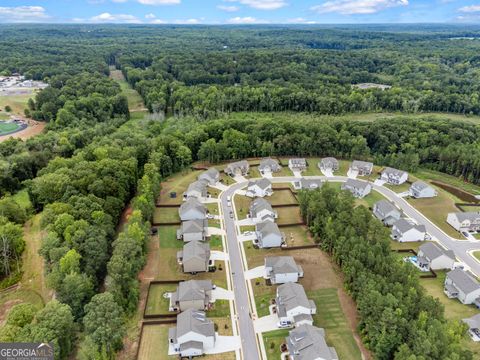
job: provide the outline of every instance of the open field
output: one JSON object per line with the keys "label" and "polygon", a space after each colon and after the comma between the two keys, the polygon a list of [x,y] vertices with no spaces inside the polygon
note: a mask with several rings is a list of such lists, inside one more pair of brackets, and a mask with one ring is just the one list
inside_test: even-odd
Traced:
{"label": "open field", "polygon": [[461,238],[458,232],[445,221],[449,212],[458,212],[458,208],[454,204],[461,201],[453,195],[443,190],[436,187],[439,195],[433,198],[419,199],[408,198],[408,202],[446,233],[455,238]]}
{"label": "open field", "polygon": [[[150,315],[169,314],[169,298],[164,297],[164,294],[175,291],[177,286],[178,285],[172,284],[152,284],[150,287],[149,296],[147,300],[145,315]],[[174,313],[171,314],[174,315]]]}
{"label": "open field", "polygon": [[153,218],[153,222],[156,223],[165,223],[180,222],[180,216],[179,218],[178,208],[156,208],[154,212]]}
{"label": "open field", "polygon": [[2,110],[1,114],[5,113],[5,108],[7,105],[11,107],[12,111],[9,114],[15,115],[19,115],[24,116],[24,109],[27,108],[27,103],[30,98],[35,98],[35,94],[22,94],[20,95],[14,95],[0,96],[0,109]]}
{"label": "open field", "polygon": [[124,76],[121,70],[116,70],[114,66],[110,66],[110,77],[114,80],[118,82],[121,88],[123,93],[127,98],[130,112],[142,111],[145,107],[142,99],[139,93],[135,90],[131,88],[130,84],[126,81]]}
{"label": "open field", "polygon": [[425,169],[421,169],[416,172],[413,175],[422,180],[427,181],[437,181],[445,183],[459,188],[476,195],[480,194],[480,186],[473,184],[467,182],[460,178],[442,173],[432,170]]}

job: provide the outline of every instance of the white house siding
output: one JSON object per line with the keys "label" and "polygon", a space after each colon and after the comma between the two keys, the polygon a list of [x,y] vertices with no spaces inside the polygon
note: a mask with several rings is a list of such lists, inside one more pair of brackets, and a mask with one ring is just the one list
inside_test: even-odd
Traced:
{"label": "white house siding", "polygon": [[191,331],[177,338],[177,343],[179,344],[183,344],[190,341],[197,341],[203,343],[205,349],[206,348],[213,348],[215,344],[215,338],[214,336],[208,337],[192,331]]}
{"label": "white house siding", "polygon": [[437,193],[435,189],[430,187],[423,189],[420,191],[416,191],[412,189],[410,192],[412,197],[417,198],[431,198],[437,196]]}
{"label": "white house siding", "polygon": [[480,295],[480,288],[467,294],[463,293],[460,289],[459,292],[458,299],[464,304],[473,304],[475,301]]}
{"label": "white house siding", "polygon": [[415,229],[412,229],[404,233],[399,241],[402,242],[410,242],[421,241],[425,240],[425,233],[423,232],[421,232]]}

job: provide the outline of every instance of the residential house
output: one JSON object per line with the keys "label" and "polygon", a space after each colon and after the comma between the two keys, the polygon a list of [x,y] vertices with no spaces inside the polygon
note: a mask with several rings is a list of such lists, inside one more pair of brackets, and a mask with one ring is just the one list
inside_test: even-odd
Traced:
{"label": "residential house", "polygon": [[476,278],[470,273],[464,270],[457,268],[447,273],[445,280],[444,289],[445,294],[450,298],[457,298],[461,303],[466,304],[473,304],[480,296],[480,285]]}
{"label": "residential house", "polygon": [[291,171],[299,171],[299,172],[303,171],[307,169],[307,162],[305,158],[292,158],[294,159],[289,159],[288,165]]}
{"label": "residential house", "polygon": [[334,347],[329,347],[326,342],[325,337],[325,329],[306,324],[298,327],[290,331],[288,337],[286,337],[286,342],[290,360],[338,360],[339,358]]}
{"label": "residential house", "polygon": [[447,217],[447,222],[459,232],[480,232],[480,212],[457,212],[455,213],[449,213]]}
{"label": "residential house", "polygon": [[366,196],[371,192],[372,188],[371,184],[367,182],[353,179],[349,179],[344,183],[342,184],[341,189],[350,191],[353,195],[354,197],[358,198],[362,198]]}
{"label": "residential house", "polygon": [[299,190],[314,190],[322,187],[323,185],[323,181],[319,180],[300,178],[302,179],[296,180],[293,183],[294,189]]}
{"label": "residential house", "polygon": [[394,205],[390,202],[386,200],[380,200],[373,205],[373,212],[374,216],[384,223],[384,225],[391,226],[400,219],[402,214],[400,210]]}
{"label": "residential house", "polygon": [[355,160],[351,163],[350,167],[350,171],[356,172],[358,176],[370,176],[373,170],[373,163],[369,162]]}
{"label": "residential house", "polygon": [[333,172],[338,170],[339,168],[339,164],[338,160],[332,157],[327,157],[321,159],[318,165],[321,171],[322,170],[328,170]]}
{"label": "residential house", "polygon": [[270,196],[273,194],[272,185],[272,184],[269,179],[263,178],[262,179],[251,181],[250,180],[247,186],[246,195],[246,196],[253,197],[261,197]]}
{"label": "residential house", "polygon": [[208,186],[208,182],[204,179],[193,182],[189,185],[186,192],[184,194],[184,199],[195,198],[199,200],[206,199],[208,196],[207,188]]}
{"label": "residential house", "polygon": [[452,269],[456,260],[453,250],[447,250],[435,243],[431,242],[426,243],[421,245],[418,252],[417,257],[417,262],[419,267],[429,270]]}
{"label": "residential house", "polygon": [[211,305],[214,301],[212,297],[212,291],[215,287],[210,280],[190,280],[186,281],[183,281],[179,283],[175,292],[170,293],[170,300],[169,311],[185,311],[189,309],[198,310],[206,310],[210,309]]}
{"label": "residential house", "polygon": [[185,242],[196,241],[205,241],[207,237],[208,227],[208,222],[205,218],[204,220],[193,220],[183,221],[180,228],[177,231],[177,239]]}
{"label": "residential house", "polygon": [[216,336],[213,321],[207,319],[205,312],[189,309],[179,314],[178,313],[176,326],[169,329],[169,333],[168,335],[170,347],[181,357],[191,357],[204,355],[205,349],[211,349],[215,347]]}
{"label": "residential house", "polygon": [[274,159],[270,158],[266,158],[261,160],[258,168],[261,174],[269,173],[273,173],[281,171],[281,167],[278,161]]}
{"label": "residential house", "polygon": [[387,167],[381,172],[381,176],[380,179],[391,185],[399,185],[405,183],[408,179],[408,173],[402,170],[395,169],[393,168]]}
{"label": "residential house", "polygon": [[249,165],[248,161],[244,160],[236,162],[232,163],[231,163],[227,165],[224,171],[228,176],[234,177],[238,175],[244,176],[248,174],[249,170]]}
{"label": "residential house", "polygon": [[201,203],[194,197],[190,197],[184,202],[182,204],[179,209],[179,216],[182,221],[195,220],[201,220],[206,219],[207,215],[207,210],[205,206]]}
{"label": "residential house", "polygon": [[219,171],[215,168],[212,167],[205,171],[201,174],[198,176],[198,180],[205,180],[208,184],[212,186],[216,184],[220,181],[220,175]]}
{"label": "residential house", "polygon": [[477,314],[473,316],[462,320],[468,327],[468,333],[472,339],[472,340],[477,342],[480,341],[480,314]]}
{"label": "residential house", "polygon": [[197,241],[190,241],[192,242],[185,243],[182,251],[177,252],[177,260],[179,264],[183,266],[183,273],[190,273],[207,272],[209,267],[210,259],[210,248],[209,244]]}
{"label": "residential house", "polygon": [[262,198],[256,198],[251,202],[248,216],[254,223],[258,223],[266,221],[274,221],[278,216],[276,211],[274,211],[270,203],[266,200]]}
{"label": "residential house", "polygon": [[416,181],[411,185],[409,190],[410,196],[414,197],[415,198],[430,198],[434,197],[438,195],[437,191],[431,186],[426,183],[422,181]]}
{"label": "residential house", "polygon": [[392,229],[391,237],[395,240],[401,242],[407,242],[424,241],[426,237],[426,227],[423,225],[418,225],[411,221],[402,218],[394,223]]}
{"label": "residential house", "polygon": [[284,234],[280,231],[278,225],[271,221],[264,221],[264,222],[256,224],[256,233],[257,237],[256,244],[261,248],[268,248],[281,247],[284,242],[285,238]]}
{"label": "residential house", "polygon": [[270,280],[272,284],[281,284],[289,282],[298,282],[298,279],[304,276],[303,268],[299,264],[298,266],[292,256],[266,256],[265,259],[265,278]]}
{"label": "residential house", "polygon": [[313,319],[311,315],[316,314],[316,306],[313,300],[309,300],[302,285],[297,283],[289,282],[278,287],[277,289],[275,302],[276,306],[276,310],[279,320],[279,327],[286,327],[295,325],[297,327],[304,324],[313,325]]}

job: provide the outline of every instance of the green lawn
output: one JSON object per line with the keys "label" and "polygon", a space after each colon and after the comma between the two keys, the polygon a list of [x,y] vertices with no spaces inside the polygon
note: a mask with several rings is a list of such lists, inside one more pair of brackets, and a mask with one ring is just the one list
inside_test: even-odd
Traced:
{"label": "green lawn", "polygon": [[9,105],[12,109],[11,114],[24,115],[24,110],[27,106],[28,99],[35,98],[35,94],[24,94],[20,95],[16,95],[0,96],[0,110],[1,108],[3,113],[5,106]]}
{"label": "green lawn", "polygon": [[467,182],[460,178],[435,171],[426,169],[421,169],[411,175],[413,175],[420,179],[428,182],[433,180],[438,181],[457,187],[475,195],[480,194],[480,186],[473,184]]}
{"label": "green lawn", "polygon": [[264,345],[266,350],[267,356],[267,360],[279,360],[281,355],[281,345],[285,343],[285,339],[289,334],[289,329],[282,329],[268,332],[262,334],[263,336]]}
{"label": "green lawn", "polygon": [[229,300],[216,300],[214,304],[212,309],[208,311],[207,316],[210,317],[228,317],[230,314]]}
{"label": "green lawn", "polygon": [[297,200],[290,190],[275,190],[274,188],[272,196],[268,197],[267,200],[273,205],[283,205],[298,204]]}
{"label": "green lawn", "polygon": [[254,178],[260,178],[262,177],[258,169],[258,165],[256,166],[254,166],[250,165],[250,167],[248,177],[253,179]]}
{"label": "green lawn", "polygon": [[307,291],[308,298],[314,300],[317,307],[317,312],[314,316],[314,325],[325,329],[327,343],[335,348],[340,359],[361,359],[361,353],[356,343],[351,330],[342,309],[338,296],[338,290],[334,288],[328,289],[321,289],[314,291]]}
{"label": "green lawn", "polygon": [[286,237],[286,241],[288,246],[299,246],[311,244],[314,244],[313,238],[309,237],[306,227],[301,225],[296,226],[292,226],[282,227],[281,226],[280,231],[284,233]]}
{"label": "green lawn", "polygon": [[275,177],[282,177],[289,176],[287,177],[293,176],[293,173],[288,166],[288,160],[286,166],[282,165],[282,169],[278,172],[273,173],[272,175]]}
{"label": "green lawn", "polygon": [[249,211],[250,205],[253,199],[250,198],[245,196],[239,195],[235,195],[234,198],[234,203],[238,219],[241,220],[246,218]]}
{"label": "green lawn", "polygon": [[173,327],[175,325],[150,325],[143,327],[143,335],[138,354],[138,360],[148,360],[157,358],[162,360],[167,359],[176,359],[176,356],[168,356],[168,331],[169,327]]}
{"label": "green lawn", "polygon": [[[412,249],[416,251],[419,247],[420,246],[426,242],[409,242],[401,243],[397,241],[391,240],[390,242],[390,246],[392,250],[408,249]],[[405,257],[407,254],[408,253],[405,253]]]}
{"label": "green lawn", "polygon": [[150,287],[149,295],[147,299],[146,306],[145,315],[154,315],[169,314],[169,298],[163,297],[167,293],[176,291],[177,285],[175,284],[152,284]]}
{"label": "green lawn", "polygon": [[223,247],[222,240],[221,236],[217,235],[212,235],[210,238],[209,242],[211,250],[214,250],[223,251]]}
{"label": "green lawn", "polygon": [[176,208],[156,208],[154,212],[153,219],[154,223],[164,223],[181,222],[178,210],[178,208],[174,207]]}
{"label": "green lawn", "polygon": [[[404,183],[400,185],[394,185],[384,184],[384,187],[386,187],[397,193],[401,193],[405,192],[409,190],[411,185],[410,183]],[[415,180],[409,179],[413,182]]]}
{"label": "green lawn", "polygon": [[372,208],[375,203],[386,198],[375,190],[372,190],[371,193],[362,199],[356,199],[355,201],[357,205],[363,205],[368,208]]}
{"label": "green lawn", "polygon": [[9,123],[1,121],[0,122],[0,135],[14,131],[18,129],[19,127],[19,125],[15,123]]}
{"label": "green lawn", "polygon": [[472,254],[476,259],[480,261],[480,251],[474,251],[476,252],[472,252]]}
{"label": "green lawn", "polygon": [[278,213],[278,218],[276,222],[280,225],[283,224],[290,224],[302,222],[302,218],[300,212],[300,208],[298,207],[276,207],[274,210]]}
{"label": "green lawn", "polygon": [[252,286],[254,293],[255,302],[257,311],[257,316],[261,317],[269,315],[269,306],[271,303],[271,299],[275,298],[276,292],[276,286],[270,286],[266,285],[265,279],[261,278],[257,278],[252,280],[251,279]]}
{"label": "green lawn", "polygon": [[480,206],[458,206],[462,211],[467,212],[480,212]]}
{"label": "green lawn", "polygon": [[158,233],[160,244],[160,248],[182,249],[184,244],[182,240],[177,240],[176,236],[176,232],[179,227],[180,226],[159,226],[158,229]]}

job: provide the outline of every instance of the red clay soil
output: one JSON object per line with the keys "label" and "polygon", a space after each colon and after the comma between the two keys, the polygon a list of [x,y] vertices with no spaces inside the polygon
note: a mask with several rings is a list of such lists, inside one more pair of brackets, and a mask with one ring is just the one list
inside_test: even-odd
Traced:
{"label": "red clay soil", "polygon": [[28,139],[41,133],[44,129],[47,123],[43,122],[38,122],[34,120],[26,119],[22,119],[26,121],[28,121],[27,122],[29,126],[25,129],[16,133],[11,134],[2,136],[0,136],[0,142],[6,141],[7,140],[11,138],[16,138],[24,140]]}

